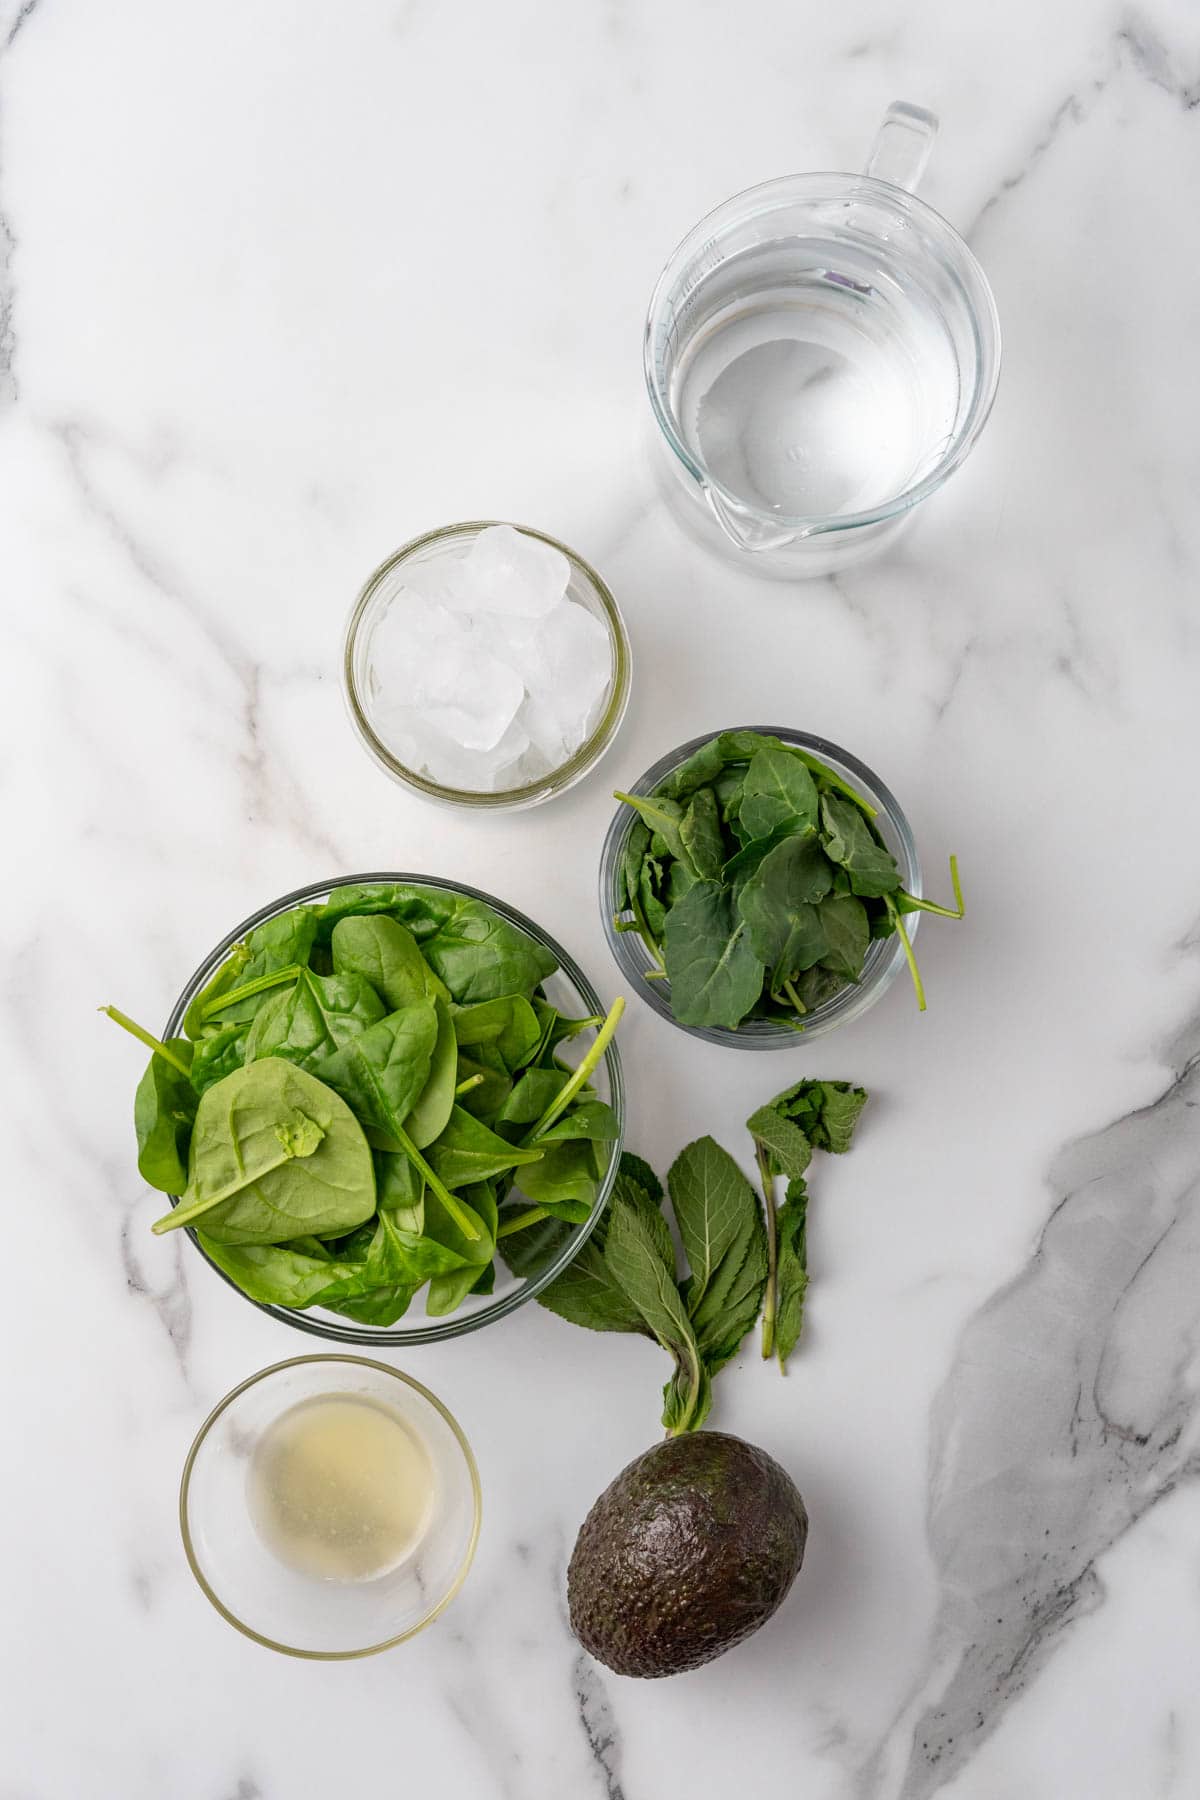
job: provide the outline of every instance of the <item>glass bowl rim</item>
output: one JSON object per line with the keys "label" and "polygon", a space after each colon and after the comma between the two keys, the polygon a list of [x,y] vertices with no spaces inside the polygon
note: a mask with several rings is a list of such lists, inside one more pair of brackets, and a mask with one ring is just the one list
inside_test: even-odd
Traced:
{"label": "glass bowl rim", "polygon": [[[596,571],[571,547],[537,528],[502,520],[465,520],[438,527],[410,540],[386,557],[365,580],[354,602],[344,632],[341,667],[343,695],[357,736],[377,764],[396,781],[433,801],[478,810],[521,809],[550,798],[574,785],[598,762],[615,737],[628,707],[632,680],[632,653],[625,622],[612,592]],[[503,523],[558,550],[593,590],[608,628],[614,663],[611,691],[602,715],[593,731],[567,762],[525,786],[486,793],[453,788],[407,767],[387,748],[372,725],[355,680],[354,659],[360,633],[383,580],[418,551],[459,534],[473,534]]]}
{"label": "glass bowl rim", "polygon": [[[308,1354],[278,1361],[241,1380],[218,1401],[196,1432],[184,1462],[179,1488],[179,1520],[186,1558],[198,1586],[220,1615],[244,1636],[269,1649],[304,1660],[345,1661],[377,1654],[413,1638],[435,1621],[459,1593],[474,1561],[482,1523],[482,1487],[474,1452],[458,1420],[440,1398],[417,1379],[376,1359],[331,1352]],[[415,1625],[378,1643],[350,1650],[330,1651],[302,1649],[273,1639],[241,1620],[217,1594],[200,1565],[190,1526],[188,1507],[192,1473],[202,1447],[215,1423],[246,1390],[285,1370],[309,1364],[346,1364],[368,1368],[391,1376],[415,1391],[442,1416],[459,1446],[471,1482],[473,1519],[470,1537],[453,1580],[444,1595]]]}
{"label": "glass bowl rim", "polygon": [[[353,1322],[311,1317],[305,1310],[255,1300],[209,1258],[192,1227],[184,1227],[194,1247],[208,1265],[240,1298],[272,1317],[318,1337],[355,1346],[400,1347],[448,1340],[502,1319],[533,1298],[570,1265],[595,1228],[607,1206],[616,1179],[625,1127],[625,1090],[620,1054],[614,1037],[603,1053],[611,1090],[609,1102],[617,1116],[620,1133],[587,1221],[577,1226],[557,1257],[538,1276],[525,1278],[517,1287],[478,1311],[461,1315],[451,1314],[420,1330],[361,1326]],[[260,923],[288,909],[347,886],[399,883],[435,888],[482,901],[550,950],[592,1015],[605,1013],[597,991],[577,963],[549,933],[515,908],[486,891],[449,878],[403,872],[387,871],[334,877],[303,886],[263,906],[228,933],[199,965],[177,998],[163,1031],[164,1039],[178,1035],[190,1001],[237,943]],[[179,1196],[170,1195],[173,1208]]]}
{"label": "glass bowl rim", "polygon": [[[900,515],[937,490],[969,454],[988,419],[997,393],[1002,356],[1002,342],[998,311],[989,279],[961,232],[918,194],[864,173],[819,171],[778,177],[742,189],[705,213],[676,244],[657,278],[649,302],[643,336],[643,375],[655,419],[672,452],[690,477],[704,487],[712,487],[734,508],[778,527],[812,537],[877,524]],[[970,316],[978,379],[968,412],[936,467],[916,483],[873,507],[842,514],[784,514],[753,507],[714,477],[697,459],[681,435],[657,377],[656,336],[671,290],[691,255],[735,221],[744,223],[782,209],[789,202],[847,202],[856,197],[886,201],[924,223],[939,244],[943,261],[963,295]]]}
{"label": "glass bowl rim", "polygon": [[[814,1029],[806,1033],[760,1020],[753,1029],[687,1025],[677,1019],[656,983],[648,983],[628,959],[625,938],[634,934],[618,933],[613,926],[615,882],[620,870],[620,850],[633,822],[633,811],[620,801],[605,836],[600,859],[599,894],[602,926],[616,965],[651,1010],[680,1030],[703,1041],[734,1048],[761,1051],[792,1047],[798,1049],[864,1013],[882,994],[905,960],[902,947],[894,937],[866,981],[858,984],[858,1005],[822,1025],[822,1008],[813,1015]],[[862,784],[895,831],[903,849],[910,894],[919,899],[923,892],[919,852],[908,820],[891,790],[861,759],[825,737],[787,725],[736,725],[702,733],[659,757],[626,791],[649,793],[689,756],[726,730],[773,736],[841,764]],[[922,915],[918,910],[906,919],[910,943],[915,941]]]}

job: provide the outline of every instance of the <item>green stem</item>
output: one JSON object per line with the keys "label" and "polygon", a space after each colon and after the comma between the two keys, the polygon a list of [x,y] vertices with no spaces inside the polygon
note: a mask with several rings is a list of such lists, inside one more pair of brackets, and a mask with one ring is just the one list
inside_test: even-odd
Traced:
{"label": "green stem", "polygon": [[883,895],[885,905],[901,943],[913,982],[920,1012],[926,1011],[926,999],[922,980],[912,947],[901,915],[891,894]]}
{"label": "green stem", "polygon": [[523,1148],[532,1145],[565,1111],[596,1068],[614,1035],[625,1006],[624,997],[618,996],[613,1002],[603,1024],[582,1060],[559,1093],[522,1141]]}
{"label": "green stem", "polygon": [[768,1274],[764,1297],[762,1321],[762,1358],[769,1361],[773,1353],[777,1302],[777,1216],[774,1181],[762,1146],[756,1142],[756,1157],[762,1182],[766,1228],[768,1260]]}
{"label": "green stem", "polygon": [[110,1005],[98,1009],[111,1019],[190,1081],[190,1070],[172,1049],[114,1006]]}
{"label": "green stem", "polygon": [[650,927],[645,915],[644,907],[639,896],[630,901],[630,907],[634,915],[633,927],[641,938],[643,943],[659,970],[665,972],[665,961],[661,948]]}
{"label": "green stem", "polygon": [[686,1347],[686,1357],[689,1379],[690,1392],[688,1405],[679,1422],[668,1433],[669,1438],[682,1435],[689,1431],[700,1399],[703,1377],[698,1353],[693,1342]]}
{"label": "green stem", "polygon": [[550,1216],[544,1207],[535,1206],[502,1223],[497,1230],[497,1239],[508,1237]]}
{"label": "green stem", "polygon": [[483,1083],[485,1077],[482,1072],[477,1072],[460,1082],[455,1089],[455,1096],[459,1097],[476,1088]]}
{"label": "green stem", "polygon": [[240,986],[227,990],[203,1007],[201,1017],[206,1020],[229,1007],[255,995],[297,979],[302,972],[301,965],[288,965],[280,970],[254,978]]}
{"label": "green stem", "polygon": [[405,1155],[424,1178],[426,1182],[465,1237],[471,1241],[479,1240],[481,1233],[463,1209],[462,1205],[441,1181],[389,1109],[389,1130]]}
{"label": "green stem", "polygon": [[965,915],[965,906],[960,882],[956,855],[951,855],[949,860],[951,877],[955,900],[955,908],[948,908],[923,898],[917,898],[905,892],[901,896],[906,903],[904,911],[923,911],[960,921]]}
{"label": "green stem", "polygon": [[807,1014],[807,1008],[800,999],[790,978],[783,981],[783,989],[798,1015],[802,1017]]}

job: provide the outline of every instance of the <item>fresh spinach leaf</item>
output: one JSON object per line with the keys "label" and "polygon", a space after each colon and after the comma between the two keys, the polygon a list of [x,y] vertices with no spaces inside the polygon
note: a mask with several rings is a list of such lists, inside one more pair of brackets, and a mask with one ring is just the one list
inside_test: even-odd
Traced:
{"label": "fresh spinach leaf", "polygon": [[738,819],[745,840],[764,836],[782,824],[791,824],[797,831],[816,826],[818,813],[818,797],[816,787],[807,767],[782,746],[766,743],[755,752],[749,763],[743,784]]}
{"label": "fresh spinach leaf", "polygon": [[854,983],[860,978],[870,940],[870,926],[867,912],[861,901],[853,895],[830,893],[820,906],[820,918],[826,946],[821,960],[823,967]]}
{"label": "fresh spinach leaf", "polygon": [[700,881],[673,906],[667,918],[665,936],[666,965],[674,1014],[681,1023],[697,1026],[722,1026],[735,1030],[762,992],[764,965],[753,951],[744,919],[737,913],[731,891],[716,881]]}
{"label": "fresh spinach leaf", "polygon": [[150,1186],[170,1194],[180,1194],[187,1183],[188,1150],[198,1103],[198,1093],[189,1075],[177,1065],[191,1066],[194,1045],[186,1038],[166,1040],[165,1048],[175,1056],[174,1063],[158,1053],[152,1054],[135,1094],[134,1113],[139,1172]]}
{"label": "fresh spinach leaf", "polygon": [[557,959],[542,945],[503,918],[483,902],[463,896],[454,896],[450,912],[432,935],[422,941],[422,953],[449,990],[452,999],[461,1005],[517,994],[529,999],[537,987],[557,970]]}
{"label": "fresh spinach leaf", "polygon": [[232,1023],[196,1041],[191,1066],[191,1080],[198,1093],[202,1093],[242,1066],[246,1047],[247,1027],[237,1023]]}
{"label": "fresh spinach leaf", "polygon": [[194,1039],[204,1035],[207,1022],[206,1009],[224,993],[238,984],[251,953],[245,942],[236,945],[206,984],[190,1002],[184,1016],[183,1029],[187,1037]]}
{"label": "fresh spinach leaf", "polygon": [[821,796],[821,818],[825,850],[830,859],[846,868],[853,892],[859,896],[880,897],[900,889],[899,875],[894,858],[878,838],[858,807],[838,793],[826,793]]}
{"label": "fresh spinach leaf", "polygon": [[436,1034],[428,1076],[406,1120],[406,1131],[416,1147],[422,1151],[436,1141],[446,1127],[455,1103],[455,1092],[459,1074],[458,1048],[453,1020],[447,1003],[439,999],[433,1001],[436,1019]]}
{"label": "fresh spinach leaf", "polygon": [[650,848],[652,853],[670,855],[686,863],[690,861],[680,830],[685,810],[677,801],[661,795],[634,795],[618,792],[614,797],[635,809],[652,834],[656,834],[661,841],[660,849],[656,853],[652,835]]}
{"label": "fresh spinach leaf", "polygon": [[537,1161],[521,1169],[517,1177],[517,1186],[525,1197],[548,1214],[575,1224],[583,1224],[590,1216],[599,1185],[594,1146],[586,1138],[572,1141],[548,1143]]}
{"label": "fresh spinach leaf", "polygon": [[243,1058],[248,1064],[268,1056],[279,1056],[312,1070],[324,1059],[384,1017],[384,1005],[370,983],[360,974],[344,973],[321,977],[303,968],[291,988],[267,998],[248,1028]]}
{"label": "fresh spinach leaf", "polygon": [[510,994],[468,1006],[454,1008],[452,1015],[455,1038],[462,1048],[471,1049],[483,1045],[493,1045],[509,1073],[519,1069],[536,1050],[542,1035],[542,1025],[530,1001],[520,994]]}
{"label": "fresh spinach leaf", "polygon": [[494,1175],[538,1162],[542,1154],[539,1148],[526,1149],[506,1141],[480,1120],[456,1105],[444,1131],[435,1144],[429,1147],[429,1162],[438,1178],[451,1190],[487,1180]]}
{"label": "fresh spinach leaf", "polygon": [[412,932],[397,920],[384,913],[355,915],[341,919],[334,925],[331,941],[333,968],[339,975],[354,975],[363,978],[380,997],[386,1011],[392,1012],[427,999],[427,966]]}
{"label": "fresh spinach leaf", "polygon": [[481,1274],[491,1265],[495,1250],[498,1215],[494,1191],[486,1180],[466,1187],[459,1201],[478,1232],[475,1239],[468,1239],[434,1193],[427,1193],[426,1212],[426,1233],[462,1256],[464,1265],[460,1270],[433,1277],[426,1300],[426,1311],[431,1316],[443,1316],[455,1310],[473,1289]]}
{"label": "fresh spinach leaf", "polygon": [[710,787],[700,787],[693,795],[680,822],[679,835],[690,864],[701,879],[719,878],[727,853],[722,833],[716,799]]}
{"label": "fresh spinach leaf", "polygon": [[361,1125],[345,1103],[324,1084],[285,1060],[269,1058],[234,1072],[201,1096],[191,1141],[188,1184],[179,1205],[153,1225],[156,1233],[204,1220],[205,1236],[229,1244],[273,1244],[304,1235],[349,1230],[369,1216],[375,1207],[375,1171]]}
{"label": "fresh spinach leaf", "polygon": [[768,988],[777,995],[796,975],[820,961],[827,949],[820,910],[813,902],[829,891],[829,865],[815,836],[790,836],[765,857],[755,874],[748,879],[738,895],[738,909],[747,926],[754,953],[768,970]]}

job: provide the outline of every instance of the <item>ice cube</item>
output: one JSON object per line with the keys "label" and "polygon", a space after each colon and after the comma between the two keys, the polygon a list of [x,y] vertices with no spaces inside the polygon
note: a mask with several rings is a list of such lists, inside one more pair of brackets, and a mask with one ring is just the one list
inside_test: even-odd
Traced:
{"label": "ice cube", "polygon": [[531,642],[524,672],[526,700],[519,716],[534,745],[555,765],[561,764],[580,747],[596,719],[612,678],[612,655],[607,631],[582,605],[566,600],[543,621]]}
{"label": "ice cube", "polygon": [[404,707],[423,703],[429,657],[438,655],[442,648],[464,637],[461,621],[439,602],[406,587],[393,594],[372,632],[368,649],[371,691],[382,704]]}
{"label": "ice cube", "polygon": [[565,556],[556,548],[509,525],[485,528],[475,539],[465,559],[455,568],[454,596],[446,602],[460,611],[535,619],[549,615],[566,593],[571,568]]}
{"label": "ice cube", "polygon": [[449,739],[422,714],[408,714],[398,723],[395,737],[389,745],[405,766],[443,785],[469,792],[488,793],[523,784],[517,770],[529,746],[528,736],[519,725],[511,724],[497,745],[485,751],[467,749]]}

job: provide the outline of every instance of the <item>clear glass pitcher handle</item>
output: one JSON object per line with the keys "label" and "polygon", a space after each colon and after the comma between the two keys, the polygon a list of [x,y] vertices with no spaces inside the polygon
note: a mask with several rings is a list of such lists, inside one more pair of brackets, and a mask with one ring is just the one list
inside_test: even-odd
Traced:
{"label": "clear glass pitcher handle", "polygon": [[904,102],[895,102],[888,108],[876,137],[865,169],[867,176],[885,181],[910,192],[915,192],[928,163],[938,130],[938,119],[926,109]]}

